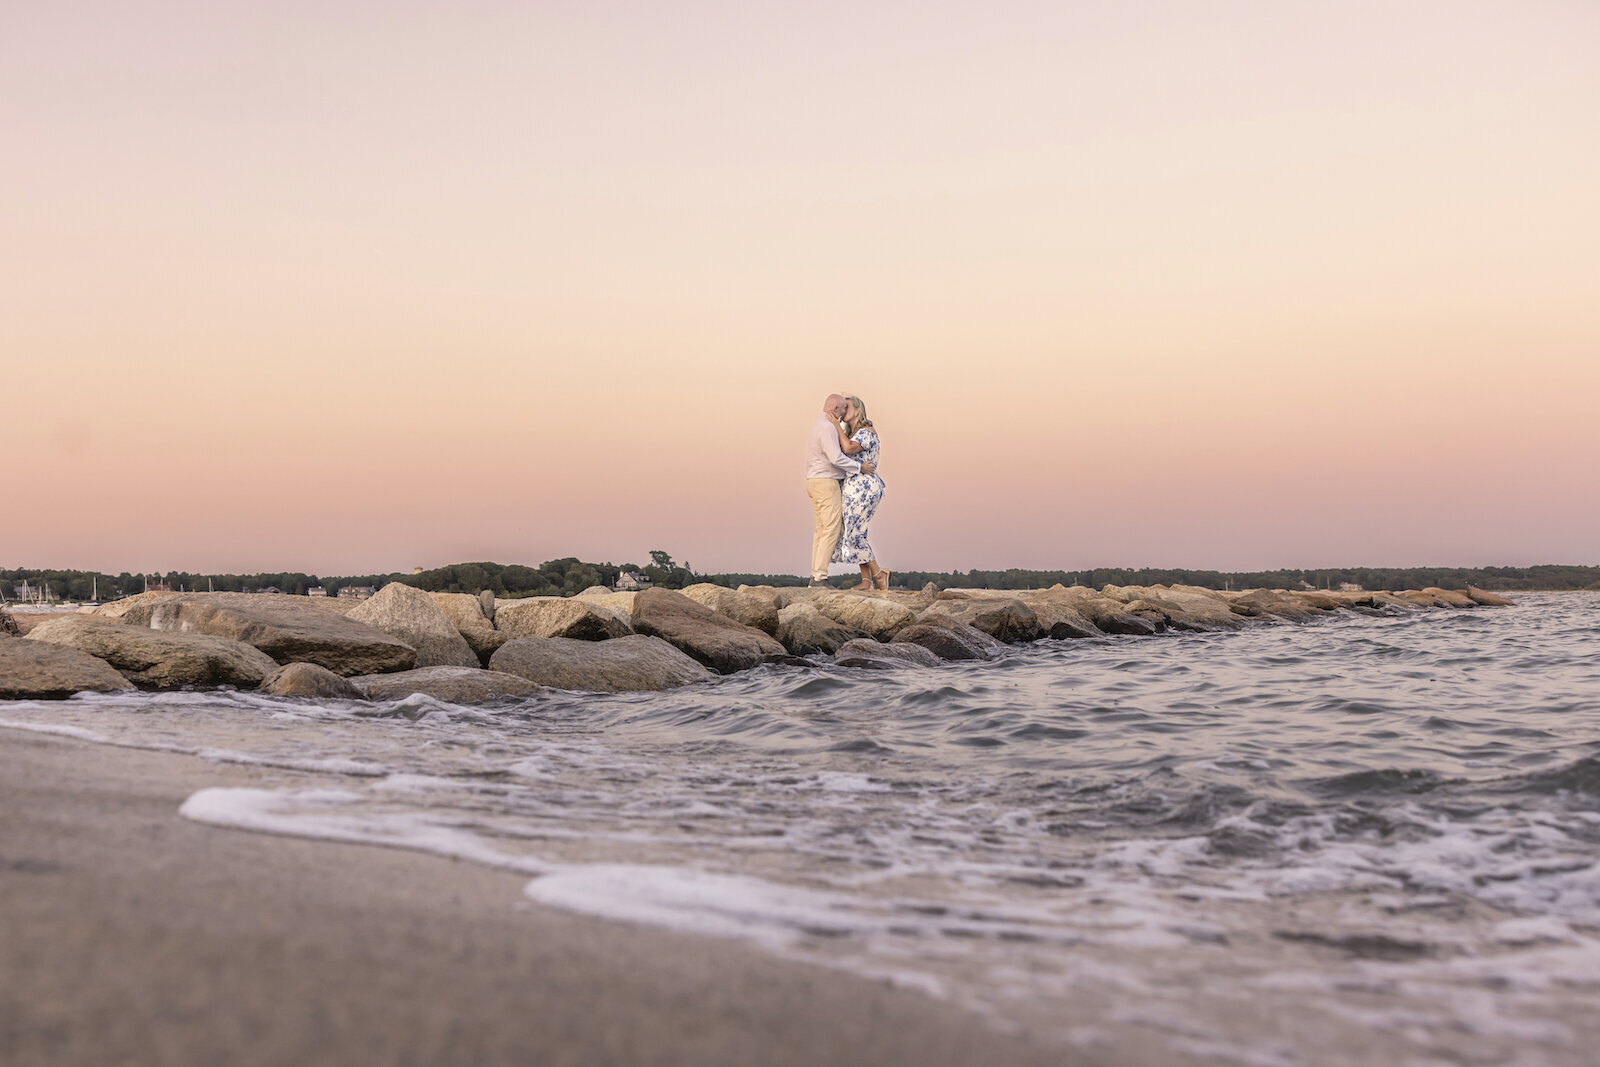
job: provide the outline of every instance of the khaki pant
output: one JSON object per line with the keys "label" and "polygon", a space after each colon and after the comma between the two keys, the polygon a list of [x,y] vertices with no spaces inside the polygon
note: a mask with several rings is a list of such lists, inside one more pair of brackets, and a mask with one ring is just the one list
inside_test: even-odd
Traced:
{"label": "khaki pant", "polygon": [[842,482],[831,478],[811,478],[806,481],[807,492],[812,504],[816,523],[812,560],[812,579],[826,581],[830,560],[842,534]]}

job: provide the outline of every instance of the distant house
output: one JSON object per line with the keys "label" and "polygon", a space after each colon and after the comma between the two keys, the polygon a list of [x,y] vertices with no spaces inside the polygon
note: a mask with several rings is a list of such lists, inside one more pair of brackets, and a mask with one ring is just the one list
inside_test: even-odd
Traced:
{"label": "distant house", "polygon": [[337,597],[363,599],[372,597],[377,590],[372,586],[346,586],[339,589]]}
{"label": "distant house", "polygon": [[1347,592],[1360,592],[1365,590],[1360,583],[1346,582],[1341,582],[1339,587],[1340,591]]}
{"label": "distant house", "polygon": [[327,590],[321,586],[313,586],[308,589],[306,595],[310,597],[327,597]]}
{"label": "distant house", "polygon": [[163,582],[156,582],[147,584],[146,592],[173,592],[170,584]]}
{"label": "distant house", "polygon": [[638,591],[652,588],[652,580],[647,576],[637,571],[623,571],[619,575],[614,587],[618,591]]}

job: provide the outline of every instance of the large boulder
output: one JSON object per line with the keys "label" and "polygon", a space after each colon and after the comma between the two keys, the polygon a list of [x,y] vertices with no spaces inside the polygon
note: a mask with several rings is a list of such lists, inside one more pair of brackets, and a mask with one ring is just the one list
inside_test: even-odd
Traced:
{"label": "large boulder", "polygon": [[1158,617],[1173,629],[1195,632],[1205,632],[1241,629],[1249,625],[1247,618],[1234,612],[1225,596],[1218,591],[1184,585],[1142,587],[1134,586],[1119,587],[1107,585],[1102,592],[1122,602],[1129,613],[1154,619]]}
{"label": "large boulder", "polygon": [[[593,586],[585,589],[573,598],[613,610],[626,618],[631,618],[637,592],[618,592],[610,590],[603,586]],[[503,606],[517,601],[502,600],[498,602]]]}
{"label": "large boulder", "polygon": [[1032,610],[1044,635],[1057,640],[1101,637],[1105,634],[1069,600],[1053,594],[1053,589],[1062,589],[1059,584],[1052,589],[1028,591],[1020,595],[1019,599]]}
{"label": "large boulder", "polygon": [[415,694],[424,694],[445,702],[460,704],[477,704],[508,696],[519,696],[536,691],[539,686],[521,676],[500,671],[450,666],[433,666],[406,671],[357,677],[349,681],[370,700],[399,700]]}
{"label": "large boulder", "polygon": [[1000,655],[1004,648],[1002,643],[971,626],[951,619],[935,615],[921,618],[898,633],[897,641],[921,646],[944,660],[988,660]]}
{"label": "large boulder", "polygon": [[78,649],[52,643],[7,636],[0,638],[0,699],[53,699],[64,698],[83,691],[116,691],[133,689],[133,684],[108,663]]}
{"label": "large boulder", "polygon": [[234,640],[194,633],[165,632],[94,617],[75,614],[45,622],[33,629],[26,639],[75,648],[107,662],[140,688],[160,689],[193,686],[230,685],[253,690],[278,666],[273,659],[251,645]]}
{"label": "large boulder", "polygon": [[866,635],[843,626],[821,613],[813,604],[801,602],[790,605],[779,612],[778,640],[791,653],[798,656],[834,653],[842,646]]}
{"label": "large boulder", "polygon": [[786,650],[774,638],[758,629],[733,621],[675,591],[652,589],[637,593],[633,614],[633,626],[639,633],[661,638],[699,662],[721,673],[743,670],[785,656]]}
{"label": "large boulder", "polygon": [[510,638],[527,637],[564,638],[592,641],[602,641],[629,635],[634,631],[628,620],[618,611],[586,599],[551,596],[538,596],[515,600],[503,600],[498,603],[496,614],[496,628]]}
{"label": "large boulder", "polygon": [[10,612],[0,609],[0,636],[21,636],[21,630]]}
{"label": "large boulder", "polygon": [[1328,615],[1328,609],[1315,607],[1302,596],[1288,591],[1269,589],[1253,589],[1230,598],[1229,606],[1235,613],[1251,617],[1275,618],[1298,622],[1302,622]]}
{"label": "large boulder", "polygon": [[660,690],[708,680],[714,676],[708,669],[662,639],[653,636],[633,635],[602,642],[593,642],[561,638],[520,637],[509,641],[492,656],[491,669],[519,676],[535,684],[562,689],[604,692]]}
{"label": "large boulder", "polygon": [[1473,608],[1477,607],[1477,601],[1465,592],[1434,587],[1426,587],[1423,592],[1432,595],[1446,606],[1456,608]]}
{"label": "large boulder", "polygon": [[774,603],[767,598],[738,591],[709,583],[698,583],[679,590],[682,594],[720,614],[744,625],[753,627],[775,637],[779,626],[778,610]]}
{"label": "large boulder", "polygon": [[913,610],[889,599],[867,594],[822,591],[822,593],[803,601],[844,627],[861,632],[881,641],[889,641],[899,631],[914,622],[918,616]]}
{"label": "large boulder", "polygon": [[363,699],[363,693],[349,681],[322,667],[309,663],[297,662],[278,667],[263,680],[259,688],[260,693],[281,696],[356,699]]}
{"label": "large boulder", "polygon": [[[485,605],[482,597],[463,593],[434,592],[429,594],[436,605],[456,629],[477,657],[480,664],[486,664],[489,657],[511,636],[495,629],[492,619],[485,614]],[[493,609],[494,603],[491,596],[488,606]]]}
{"label": "large boulder", "polygon": [[857,639],[846,643],[839,648],[835,655],[835,663],[841,666],[874,669],[891,669],[909,666],[926,667],[938,666],[942,662],[940,658],[927,648],[908,642],[881,643],[870,639]]}
{"label": "large boulder", "polygon": [[478,657],[428,592],[403,583],[391,582],[349,612],[347,618],[374,628],[399,639],[416,650],[416,666],[447,666],[478,667]]}
{"label": "large boulder", "polygon": [[154,602],[184,595],[173,591],[154,591],[131,595],[97,605],[80,607],[77,613],[112,619],[121,619],[132,609],[142,607]]}
{"label": "large boulder", "polygon": [[772,607],[775,611],[781,609],[783,605],[779,590],[773,586],[763,585],[752,586],[748,585],[740,585],[736,591],[741,594],[756,598]]}
{"label": "large boulder", "polygon": [[1470,586],[1466,590],[1466,595],[1476,603],[1483,606],[1511,606],[1515,603],[1511,599]]}
{"label": "large boulder", "polygon": [[242,641],[256,647],[280,663],[313,662],[343,676],[403,670],[415,666],[416,650],[410,645],[382,631],[318,605],[319,601],[332,598],[313,598],[283,594],[195,593],[168,597],[134,607],[123,616],[125,623],[158,629],[201,633]]}
{"label": "large boulder", "polygon": [[1160,632],[1165,626],[1128,612],[1122,602],[1082,586],[1066,587],[1058,584],[1042,592],[1054,602],[1063,604],[1089,620],[1100,633],[1119,635],[1150,635]]}
{"label": "large boulder", "polygon": [[1045,633],[1035,612],[1019,599],[1009,597],[957,600],[938,600],[924,611],[919,618],[941,617],[973,627],[1004,643],[1023,643],[1040,639]]}

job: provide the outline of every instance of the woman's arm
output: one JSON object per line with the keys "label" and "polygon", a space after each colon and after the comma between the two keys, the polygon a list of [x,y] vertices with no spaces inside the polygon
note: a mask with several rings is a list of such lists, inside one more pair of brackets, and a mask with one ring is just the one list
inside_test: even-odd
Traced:
{"label": "woman's arm", "polygon": [[859,453],[863,450],[863,446],[849,437],[839,423],[835,422],[834,426],[839,436],[840,448],[846,455],[853,455]]}

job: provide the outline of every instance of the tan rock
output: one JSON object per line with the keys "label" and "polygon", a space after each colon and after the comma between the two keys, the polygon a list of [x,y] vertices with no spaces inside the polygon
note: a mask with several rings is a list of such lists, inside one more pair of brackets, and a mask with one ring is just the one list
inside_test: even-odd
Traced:
{"label": "tan rock", "polygon": [[77,613],[110,619],[121,619],[132,609],[182,594],[170,591],[158,591],[136,594],[94,606],[85,606],[77,609]]}
{"label": "tan rock", "polygon": [[275,661],[253,646],[234,640],[194,633],[166,632],[128,625],[120,621],[74,614],[48,621],[32,629],[27,639],[75,648],[107,662],[140,688],[167,688],[230,685],[253,690],[278,667]]}
{"label": "tan rock", "polygon": [[1105,634],[1068,599],[1055,595],[1049,589],[1028,591],[1018,598],[1033,611],[1044,635],[1059,640],[1099,637]]}
{"label": "tan rock", "polygon": [[133,690],[133,684],[108,663],[75,648],[17,637],[0,637],[0,699],[55,699],[68,697],[79,692]]}
{"label": "tan rock", "polygon": [[510,636],[497,630],[492,621],[484,613],[482,598],[470,594],[435,592],[429,594],[436,605],[456,629],[477,657],[480,664],[486,663],[488,659]]}
{"label": "tan rock", "polygon": [[652,589],[636,594],[632,623],[637,632],[662,638],[697,661],[721,673],[730,673],[783,657],[787,651],[773,637],[755,628],[733,621],[675,591]]}
{"label": "tan rock", "polygon": [[1474,608],[1478,605],[1476,600],[1465,592],[1434,587],[1428,587],[1422,591],[1432,595],[1445,606],[1456,608]]}
{"label": "tan rock", "polygon": [[881,597],[844,592],[829,592],[823,591],[822,595],[803,600],[842,626],[862,633],[881,641],[887,641],[902,629],[916,621],[917,614],[906,606]]}
{"label": "tan rock", "polygon": [[767,598],[708,583],[698,583],[679,590],[682,594],[720,614],[744,625],[753,627],[771,635],[776,635],[779,623],[778,608]]}
{"label": "tan rock", "polygon": [[778,589],[774,587],[765,585],[757,586],[742,585],[738,587],[737,592],[755,597],[770,605],[776,612],[783,606],[781,602],[782,598]]}
{"label": "tan rock", "polygon": [[1508,598],[1473,587],[1467,586],[1466,594],[1476,603],[1483,606],[1512,606],[1515,602]]}
{"label": "tan rock", "polygon": [[416,650],[416,665],[421,667],[442,666],[478,667],[478,658],[454,625],[426,591],[403,583],[391,582],[349,612],[346,618],[372,627],[398,639]]}
{"label": "tan rock", "polygon": [[603,641],[632,634],[633,628],[622,614],[604,605],[588,599],[553,596],[541,596],[498,602],[496,613],[496,629],[512,638],[523,637],[559,637],[591,641]]}
{"label": "tan rock", "polygon": [[654,636],[632,635],[598,643],[561,638],[516,637],[500,648],[491,659],[492,670],[510,672],[538,685],[562,689],[601,692],[646,691],[666,689],[711,679],[714,675],[707,668],[663,640]]}
{"label": "tan rock", "polygon": [[415,694],[423,694],[445,702],[457,704],[478,704],[509,696],[520,696],[537,691],[539,686],[520,676],[501,671],[451,666],[434,666],[406,671],[357,677],[349,681],[369,700],[400,700]]}
{"label": "tan rock", "polygon": [[[615,612],[624,619],[631,620],[637,592],[614,592],[605,590],[604,587],[590,587],[574,598]],[[501,603],[512,603],[515,601],[501,601]]]}
{"label": "tan rock", "polygon": [[1004,643],[1022,643],[1036,640],[1045,635],[1035,612],[1020,600],[1012,597],[984,597],[961,600],[938,600],[924,611],[919,618],[925,620],[936,617],[945,618],[971,626]]}
{"label": "tan rock", "polygon": [[297,662],[278,667],[264,678],[258,691],[267,695],[346,699],[363,699],[363,693],[347,680],[322,667],[309,663]]}
{"label": "tan rock", "polygon": [[845,644],[865,636],[858,631],[842,626],[821,612],[811,603],[798,602],[779,611],[778,641],[792,654],[799,656],[822,654],[832,654]]}
{"label": "tan rock", "polygon": [[1251,617],[1268,617],[1300,622],[1325,616],[1330,609],[1316,607],[1304,596],[1288,591],[1268,589],[1256,589],[1244,592],[1230,599],[1229,605],[1235,613]]}
{"label": "tan rock", "polygon": [[1104,594],[1082,586],[1066,587],[1058,584],[1042,592],[1053,600],[1065,604],[1089,620],[1101,633],[1119,635],[1150,635],[1160,632],[1161,627],[1147,619],[1127,612],[1124,603]]}
{"label": "tan rock", "polygon": [[0,609],[0,636],[21,636],[21,631],[12,614],[4,609]]}
{"label": "tan rock", "polygon": [[260,649],[279,663],[313,662],[343,676],[408,669],[415,664],[416,652],[411,646],[379,630],[317,605],[323,599],[281,594],[199,593],[170,596],[132,608],[123,617],[126,624],[148,626],[153,629],[203,633],[243,641]]}

